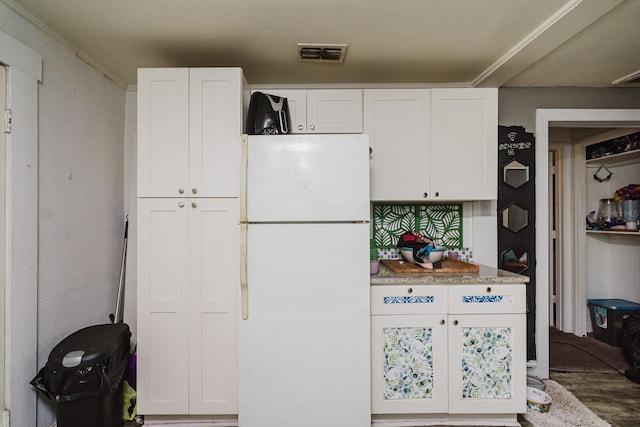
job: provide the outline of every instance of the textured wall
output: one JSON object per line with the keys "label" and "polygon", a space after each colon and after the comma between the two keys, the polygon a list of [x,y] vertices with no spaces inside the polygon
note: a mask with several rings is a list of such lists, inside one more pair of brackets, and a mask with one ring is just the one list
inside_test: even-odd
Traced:
{"label": "textured wall", "polygon": [[[70,333],[89,325],[109,322],[108,315],[114,310],[120,266],[123,232],[123,148],[125,91],[78,58],[71,49],[31,24],[4,4],[0,4],[0,30],[42,55],[43,77],[38,89],[38,226],[37,325],[13,325],[14,328],[37,328],[37,364],[43,366],[53,346]],[[37,426],[49,426],[55,418],[50,404],[42,402],[38,406]],[[26,390],[35,398],[33,391],[25,381],[20,390],[7,390],[16,397]],[[15,418],[12,410],[12,425],[35,425],[27,420]]]}

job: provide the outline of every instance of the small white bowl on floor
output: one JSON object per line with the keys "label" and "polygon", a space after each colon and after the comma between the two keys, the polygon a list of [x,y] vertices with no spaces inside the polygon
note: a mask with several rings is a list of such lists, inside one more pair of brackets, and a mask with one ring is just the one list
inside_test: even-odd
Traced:
{"label": "small white bowl on floor", "polygon": [[527,407],[538,412],[544,413],[549,412],[552,400],[549,394],[546,393],[546,392],[533,387],[527,386]]}

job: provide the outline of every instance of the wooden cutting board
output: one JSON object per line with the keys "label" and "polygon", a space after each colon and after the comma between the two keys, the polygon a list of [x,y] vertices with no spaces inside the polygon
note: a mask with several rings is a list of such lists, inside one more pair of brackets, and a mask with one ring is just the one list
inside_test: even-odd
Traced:
{"label": "wooden cutting board", "polygon": [[441,268],[437,269],[428,269],[412,263],[395,260],[380,260],[380,263],[394,273],[463,273],[475,273],[479,272],[479,265],[459,260],[451,259],[447,258],[441,261]]}

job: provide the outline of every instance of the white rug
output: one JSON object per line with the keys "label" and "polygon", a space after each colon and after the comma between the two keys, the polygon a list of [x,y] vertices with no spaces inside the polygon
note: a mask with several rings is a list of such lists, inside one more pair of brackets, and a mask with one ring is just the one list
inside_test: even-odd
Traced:
{"label": "white rug", "polygon": [[564,427],[573,426],[588,427],[605,427],[611,425],[600,418],[593,412],[583,404],[570,392],[553,380],[545,380],[545,391],[551,396],[552,400],[551,406],[548,413],[542,413],[529,409],[527,411],[524,418],[536,427]]}

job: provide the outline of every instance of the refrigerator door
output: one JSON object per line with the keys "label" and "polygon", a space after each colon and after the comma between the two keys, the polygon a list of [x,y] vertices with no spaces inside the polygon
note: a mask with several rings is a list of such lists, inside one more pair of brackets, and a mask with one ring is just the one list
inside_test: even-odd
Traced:
{"label": "refrigerator door", "polygon": [[318,224],[248,224],[248,319],[240,322],[240,361],[239,427],[370,427],[370,337],[368,224],[322,223]]}
{"label": "refrigerator door", "polygon": [[362,221],[369,220],[369,148],[368,135],[271,135],[267,136],[248,136],[247,195],[247,221],[252,222]]}

